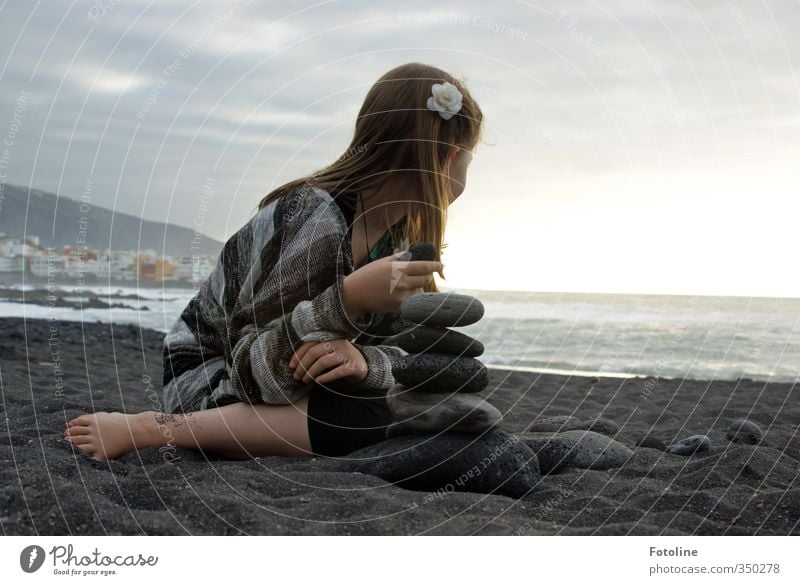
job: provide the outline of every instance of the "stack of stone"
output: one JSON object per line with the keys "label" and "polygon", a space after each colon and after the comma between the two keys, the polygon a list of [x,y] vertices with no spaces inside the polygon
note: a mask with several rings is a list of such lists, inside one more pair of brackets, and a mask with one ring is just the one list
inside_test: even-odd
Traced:
{"label": "stack of stone", "polygon": [[[387,438],[401,435],[449,430],[453,431],[479,433],[497,424],[502,418],[500,411],[475,394],[485,389],[489,382],[488,371],[484,364],[475,358],[483,353],[484,347],[478,340],[449,328],[477,323],[484,316],[484,307],[477,298],[463,294],[422,292],[405,299],[400,308],[400,317],[411,326],[385,342],[405,350],[409,354],[396,361],[392,368],[393,375],[397,382],[387,393],[387,401],[396,421],[386,429]],[[435,249],[429,243],[411,247],[411,260],[430,260],[435,258]]]}

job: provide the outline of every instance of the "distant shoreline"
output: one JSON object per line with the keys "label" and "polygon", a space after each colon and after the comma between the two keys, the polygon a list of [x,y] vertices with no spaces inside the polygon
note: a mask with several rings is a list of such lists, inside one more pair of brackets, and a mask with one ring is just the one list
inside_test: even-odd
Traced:
{"label": "distant shoreline", "polygon": [[51,279],[25,274],[24,283],[17,273],[0,273],[0,286],[9,285],[28,285],[46,287],[50,284],[60,286],[71,286],[75,288],[83,288],[108,286],[155,289],[172,288],[176,289],[197,290],[205,278],[197,283],[190,281],[168,281],[158,282],[138,280],[93,280],[85,278],[81,284],[73,279],[56,278]]}

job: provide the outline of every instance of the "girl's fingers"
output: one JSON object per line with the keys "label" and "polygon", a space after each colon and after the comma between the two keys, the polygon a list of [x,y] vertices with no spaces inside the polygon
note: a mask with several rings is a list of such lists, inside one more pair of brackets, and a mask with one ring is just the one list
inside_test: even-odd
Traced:
{"label": "girl's fingers", "polygon": [[412,276],[427,275],[443,270],[443,263],[436,261],[419,261],[407,261],[404,266],[400,268],[406,275]]}
{"label": "girl's fingers", "polygon": [[348,377],[352,372],[347,363],[344,363],[326,372],[316,378],[317,383],[324,384],[332,382],[338,379]]}
{"label": "girl's fingers", "polygon": [[326,371],[343,363],[345,360],[343,356],[337,352],[333,352],[325,355],[321,357],[309,367],[307,372],[303,377],[302,381],[306,383],[312,380],[316,380],[319,375]]}
{"label": "girl's fingers", "polygon": [[319,342],[313,341],[309,341],[303,343],[294,353],[289,363],[289,367],[294,368],[302,358],[309,349]]}
{"label": "girl's fingers", "polygon": [[331,346],[319,341],[317,344],[307,350],[299,361],[294,373],[294,379],[298,380],[303,378],[304,376],[316,361],[331,351]]}
{"label": "girl's fingers", "polygon": [[402,287],[410,290],[413,289],[422,288],[425,286],[433,279],[433,275],[425,275],[423,276],[405,276],[401,277],[400,281],[397,286],[402,286]]}

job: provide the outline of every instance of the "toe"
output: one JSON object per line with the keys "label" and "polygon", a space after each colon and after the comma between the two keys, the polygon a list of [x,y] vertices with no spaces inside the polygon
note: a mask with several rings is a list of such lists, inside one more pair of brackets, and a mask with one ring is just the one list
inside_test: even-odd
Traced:
{"label": "toe", "polygon": [[90,428],[83,426],[76,426],[68,428],[64,432],[64,436],[72,436],[85,435],[90,433]]}
{"label": "toe", "polygon": [[92,455],[95,451],[95,450],[94,446],[90,443],[86,443],[86,444],[77,445],[75,446],[88,454]]}
{"label": "toe", "polygon": [[79,435],[75,436],[66,438],[69,442],[76,446],[88,444],[92,442],[92,440],[89,436],[83,435]]}
{"label": "toe", "polygon": [[69,421],[68,424],[69,427],[78,426],[87,426],[91,423],[92,419],[92,415],[86,414],[74,418]]}

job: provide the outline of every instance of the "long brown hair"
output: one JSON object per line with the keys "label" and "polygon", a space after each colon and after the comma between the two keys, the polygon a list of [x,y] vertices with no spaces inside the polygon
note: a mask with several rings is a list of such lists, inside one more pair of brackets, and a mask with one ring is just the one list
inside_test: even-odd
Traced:
{"label": "long brown hair", "polygon": [[[283,194],[296,188],[311,185],[324,189],[335,197],[343,197],[355,210],[358,192],[381,188],[394,174],[401,173],[417,188],[419,204],[410,204],[398,238],[413,244],[425,241],[433,243],[440,252],[445,247],[444,234],[451,195],[450,182],[444,170],[449,151],[454,146],[471,152],[481,140],[484,115],[463,81],[434,66],[413,62],[395,67],[383,75],[369,90],[357,117],[354,135],[349,147],[335,162],[307,176],[289,182],[273,190],[259,202],[259,211]],[[461,110],[448,120],[427,108],[427,100],[432,94],[432,84],[449,82],[457,87],[463,96]],[[424,289],[429,292],[440,292],[433,278]]]}

